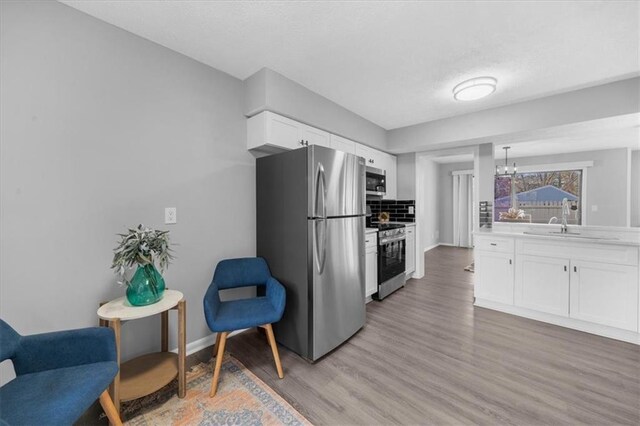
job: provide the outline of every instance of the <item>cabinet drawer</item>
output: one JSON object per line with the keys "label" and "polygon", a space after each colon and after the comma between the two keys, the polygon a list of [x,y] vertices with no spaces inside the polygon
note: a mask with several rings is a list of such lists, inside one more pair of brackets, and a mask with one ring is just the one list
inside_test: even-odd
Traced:
{"label": "cabinet drawer", "polygon": [[373,249],[377,249],[377,234],[375,233],[370,233],[365,235],[365,248],[366,250]]}
{"label": "cabinet drawer", "polygon": [[475,249],[485,251],[505,253],[514,253],[514,240],[510,238],[500,238],[476,237],[474,243]]}

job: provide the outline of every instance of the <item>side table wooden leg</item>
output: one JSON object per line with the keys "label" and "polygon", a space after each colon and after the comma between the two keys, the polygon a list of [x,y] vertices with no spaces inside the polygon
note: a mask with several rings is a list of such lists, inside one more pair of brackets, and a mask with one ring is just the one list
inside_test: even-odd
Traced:
{"label": "side table wooden leg", "polygon": [[119,319],[114,319],[116,320],[109,321],[109,326],[113,329],[115,334],[116,350],[116,359],[118,366],[118,372],[115,377],[110,387],[110,394],[114,404],[115,408],[118,413],[120,412],[120,401],[119,397],[120,389],[120,380],[121,352],[120,348],[121,334],[121,323]]}
{"label": "side table wooden leg", "polygon": [[179,383],[178,394],[179,398],[184,398],[186,394],[186,302],[184,299],[178,302],[178,328],[179,326],[178,335],[178,379]]}
{"label": "side table wooden leg", "polygon": [[169,314],[168,310],[161,313],[161,351],[164,352],[168,352],[168,314]]}

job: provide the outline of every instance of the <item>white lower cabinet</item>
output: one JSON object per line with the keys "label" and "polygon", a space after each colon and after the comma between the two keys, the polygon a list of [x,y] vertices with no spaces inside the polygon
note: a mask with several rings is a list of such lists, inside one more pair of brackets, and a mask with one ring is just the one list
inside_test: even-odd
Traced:
{"label": "white lower cabinet", "polygon": [[475,266],[474,295],[477,298],[508,304],[514,304],[514,294],[513,277],[514,271],[513,258],[512,254],[486,251],[477,251],[475,255]]}
{"label": "white lower cabinet", "polygon": [[412,274],[415,270],[416,264],[416,248],[415,229],[415,225],[411,225],[406,227],[406,258],[405,274],[408,275]]}
{"label": "white lower cabinet", "polygon": [[377,233],[367,233],[365,236],[365,297],[368,297],[377,292],[378,279],[377,266],[378,259],[377,246]]}
{"label": "white lower cabinet", "polygon": [[638,267],[595,262],[571,261],[571,294],[570,317],[623,329],[637,331],[638,323]]}
{"label": "white lower cabinet", "polygon": [[524,255],[519,255],[517,259],[515,287],[515,305],[542,312],[563,316],[569,316],[569,259]]}
{"label": "white lower cabinet", "polygon": [[570,242],[546,241],[521,236],[509,238],[502,235],[494,236],[475,234],[475,287],[476,305],[487,307],[564,326],[640,344],[640,307],[639,248],[627,245]]}

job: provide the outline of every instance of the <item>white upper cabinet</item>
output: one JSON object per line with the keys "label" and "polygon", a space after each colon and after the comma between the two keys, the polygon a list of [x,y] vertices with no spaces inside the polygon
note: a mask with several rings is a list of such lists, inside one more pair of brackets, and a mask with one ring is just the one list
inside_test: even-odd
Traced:
{"label": "white upper cabinet", "polygon": [[397,157],[393,155],[382,153],[382,163],[383,167],[380,167],[386,171],[387,182],[386,189],[386,195],[382,198],[387,199],[395,200],[397,197]]}
{"label": "white upper cabinet", "polygon": [[388,154],[382,152],[366,146],[361,144],[356,144],[355,150],[355,154],[365,158],[365,165],[371,167],[385,170],[384,169],[384,156]]}
{"label": "white upper cabinet", "polygon": [[315,128],[310,126],[305,125],[301,125],[301,137],[304,146],[313,145],[318,145],[326,147],[331,147],[330,137],[329,133]]}
{"label": "white upper cabinet", "polygon": [[247,145],[248,149],[260,149],[279,148],[288,150],[298,148],[309,145],[315,145],[330,146],[330,137],[329,133],[268,111],[266,111],[252,117],[247,120]]}
{"label": "white upper cabinet", "polygon": [[284,151],[312,145],[320,145],[364,157],[366,166],[377,168],[386,171],[386,195],[382,198],[389,199],[395,199],[397,195],[397,160],[395,156],[383,152],[299,122],[269,111],[265,111],[247,119],[247,149],[267,153],[271,153]]}
{"label": "white upper cabinet", "polygon": [[336,135],[330,134],[330,144],[333,149],[347,153],[356,154],[356,142],[350,140]]}

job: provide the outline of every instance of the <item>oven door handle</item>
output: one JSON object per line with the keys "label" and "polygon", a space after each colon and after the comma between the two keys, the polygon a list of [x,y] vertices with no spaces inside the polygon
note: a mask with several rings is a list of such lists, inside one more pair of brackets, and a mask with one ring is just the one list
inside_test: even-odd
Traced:
{"label": "oven door handle", "polygon": [[406,236],[400,236],[402,237],[398,237],[384,240],[380,240],[379,245],[384,245],[390,243],[406,240]]}

